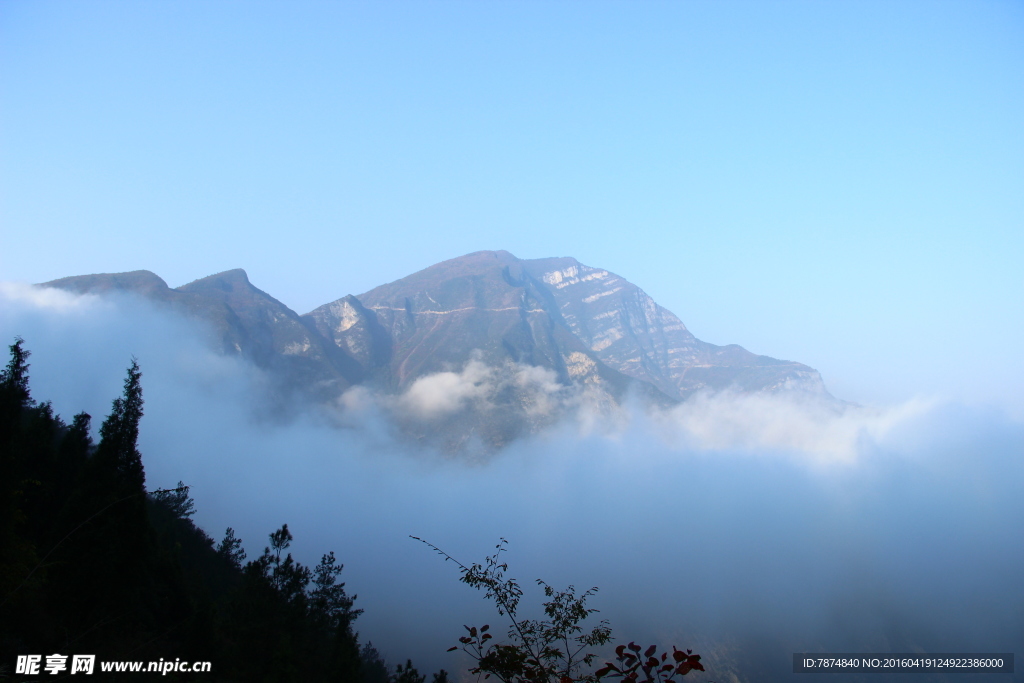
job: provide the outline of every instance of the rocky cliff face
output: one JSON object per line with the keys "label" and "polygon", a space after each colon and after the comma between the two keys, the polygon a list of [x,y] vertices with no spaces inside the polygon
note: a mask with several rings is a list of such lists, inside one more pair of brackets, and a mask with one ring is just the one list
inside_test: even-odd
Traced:
{"label": "rocky cliff face", "polygon": [[818,372],[802,364],[755,355],[736,345],[720,347],[697,340],[673,313],[659,306],[642,290],[614,273],[584,265],[570,257],[524,261],[525,270],[546,286],[557,306],[564,324],[605,364],[630,377],[649,383],[673,398],[682,399],[700,389],[719,390],[732,387],[747,391],[776,390],[789,386],[824,391]]}

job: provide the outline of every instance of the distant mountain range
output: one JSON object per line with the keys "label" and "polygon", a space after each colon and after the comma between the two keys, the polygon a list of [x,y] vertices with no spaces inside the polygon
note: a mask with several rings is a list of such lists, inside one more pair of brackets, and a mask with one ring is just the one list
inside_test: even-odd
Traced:
{"label": "distant mountain range", "polygon": [[[151,271],[67,277],[42,284],[80,293],[131,292],[207,323],[216,345],[227,354],[239,354],[271,373],[281,389],[325,399],[334,398],[353,385],[364,385],[389,394],[400,394],[421,378],[440,372],[457,372],[473,359],[492,367],[540,367],[562,387],[584,387],[617,402],[630,392],[664,405],[681,401],[701,390],[758,392],[802,389],[828,396],[818,372],[803,364],[756,355],[736,345],[718,346],[697,340],[674,314],[658,305],[637,286],[609,271],[585,265],[570,257],[522,260],[505,251],[481,251],[443,262],[357,296],[347,295],[301,316],[250,283],[243,269],[228,270],[173,289]],[[501,442],[524,426],[499,426],[489,438]],[[503,399],[511,408],[518,404],[514,391]]]}

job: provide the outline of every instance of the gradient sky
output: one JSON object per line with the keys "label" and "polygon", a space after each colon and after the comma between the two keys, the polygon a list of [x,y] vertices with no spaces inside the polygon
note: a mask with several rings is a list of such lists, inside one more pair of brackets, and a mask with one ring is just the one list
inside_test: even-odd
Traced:
{"label": "gradient sky", "polygon": [[255,285],[301,313],[349,293],[359,293],[447,258],[482,249],[505,249],[522,258],[568,255],[627,277],[681,318],[700,339],[811,364],[839,398],[884,403],[928,393],[999,405],[1024,416],[1024,323],[1024,3],[1016,2],[303,2],[62,2],[6,0],[0,6],[0,280],[39,282],[75,274],[149,269],[175,286],[230,268],[244,267]]}

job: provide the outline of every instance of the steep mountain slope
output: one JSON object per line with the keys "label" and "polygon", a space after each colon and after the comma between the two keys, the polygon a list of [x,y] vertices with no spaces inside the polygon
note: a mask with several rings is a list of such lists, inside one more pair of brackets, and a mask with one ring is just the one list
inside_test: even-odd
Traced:
{"label": "steep mountain slope", "polygon": [[691,334],[679,318],[657,304],[641,289],[611,272],[584,265],[572,258],[551,258],[522,261],[525,271],[546,285],[564,323],[602,362],[628,376],[650,383],[673,398],[681,399],[700,389],[719,390],[732,387],[747,391],[776,390],[789,386],[824,391],[820,376],[815,370],[799,363],[756,355],[737,345],[719,346],[700,341]]}
{"label": "steep mountain slope", "polygon": [[324,383],[334,388],[344,388],[362,379],[363,372],[360,364],[335,345],[324,338],[291,309],[250,283],[244,269],[234,269],[200,279],[176,289],[180,293],[194,296],[197,300],[219,303],[233,314],[233,318],[245,332],[245,353],[263,367],[270,368],[289,377],[291,382],[300,386],[308,386],[312,383]]}

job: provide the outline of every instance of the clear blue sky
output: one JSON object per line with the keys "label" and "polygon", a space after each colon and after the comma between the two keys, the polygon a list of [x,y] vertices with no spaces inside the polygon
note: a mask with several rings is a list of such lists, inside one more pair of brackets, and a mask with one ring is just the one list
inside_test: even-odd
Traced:
{"label": "clear blue sky", "polygon": [[0,9],[0,279],[37,282],[74,274],[150,269],[175,286],[229,268],[244,267],[253,283],[301,313],[348,293],[356,294],[447,258],[482,249],[506,249],[523,258],[568,255],[624,275],[682,318],[700,339],[812,364],[840,398],[886,402],[925,392],[1000,403],[1024,413],[1024,2],[271,2],[62,2],[5,0]]}

